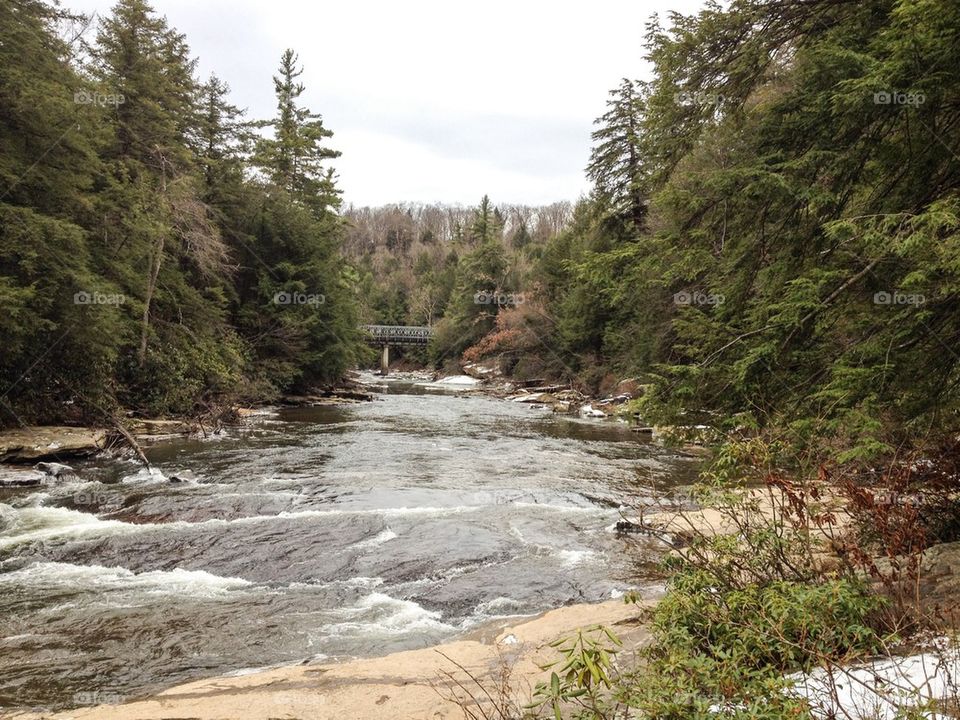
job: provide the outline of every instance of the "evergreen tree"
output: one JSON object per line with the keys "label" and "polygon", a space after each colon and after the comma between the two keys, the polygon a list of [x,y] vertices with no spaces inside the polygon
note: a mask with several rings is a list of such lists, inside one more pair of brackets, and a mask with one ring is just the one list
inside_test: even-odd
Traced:
{"label": "evergreen tree", "polygon": [[302,73],[292,49],[282,55],[279,75],[274,78],[278,107],[277,118],[263,125],[273,129],[273,136],[260,140],[254,161],[268,179],[264,191],[260,193],[257,214],[247,223],[252,237],[247,259],[249,293],[244,297],[241,321],[247,337],[255,338],[255,351],[268,368],[268,381],[279,387],[308,387],[311,383],[338,378],[363,352],[355,312],[355,286],[351,286],[340,265],[342,223],[335,210],[339,204],[339,192],[335,186],[333,169],[325,167],[322,162],[340,155],[323,144],[333,134],[323,127],[320,116],[296,104],[305,87],[296,80]]}
{"label": "evergreen tree", "polygon": [[470,245],[481,245],[487,243],[499,241],[502,235],[503,221],[498,209],[492,205],[488,196],[484,195],[479,205],[472,213],[472,221],[469,231]]}
{"label": "evergreen tree", "polygon": [[[34,0],[0,0],[0,341],[5,346],[0,365],[0,424],[69,419],[106,424],[119,405],[148,414],[207,412],[210,406],[236,398],[262,399],[293,386],[337,378],[362,352],[356,332],[356,272],[339,264],[340,220],[334,211],[338,202],[332,171],[320,163],[337,155],[322,145],[330,135],[318,118],[295,103],[302,90],[292,53],[286,54],[278,81],[279,116],[256,161],[272,182],[250,180],[248,157],[252,133],[217,77],[198,85],[186,40],[143,0],[121,0],[101,24],[85,63],[57,34],[64,23],[82,24],[82,19]],[[324,299],[316,306],[290,308],[274,303],[275,293],[300,290]]]}
{"label": "evergreen tree", "polygon": [[[551,305],[567,347],[586,354],[599,348],[604,364],[654,379],[657,390],[644,398],[648,421],[688,424],[693,420],[770,428],[819,457],[833,449],[841,459],[869,458],[920,442],[937,442],[955,430],[959,365],[952,349],[960,337],[956,308],[956,228],[960,226],[960,176],[955,159],[942,148],[960,145],[950,98],[956,95],[958,6],[950,2],[758,3],[744,1],[709,8],[696,17],[676,17],[672,29],[651,28],[649,38],[654,77],[635,106],[629,83],[622,85],[601,125],[621,130],[602,137],[591,166],[594,212],[602,217],[612,198],[629,198],[630,179],[650,200],[643,243],[618,244],[619,232],[607,222],[581,224],[545,259],[559,291]],[[575,305],[591,296],[601,298],[611,313],[578,327]],[[639,139],[640,172],[613,172],[632,168],[630,137]],[[636,123],[617,122],[630,106],[639,113]],[[604,328],[598,336],[586,334],[598,321]]]}
{"label": "evergreen tree", "polygon": [[109,273],[125,287],[131,306],[139,315],[138,341],[123,372],[125,397],[156,409],[190,410],[197,396],[235,382],[240,364],[235,338],[226,323],[221,285],[228,262],[227,250],[211,212],[203,200],[203,180],[191,142],[198,122],[197,85],[193,77],[194,64],[183,36],[171,28],[142,0],[120,0],[111,15],[101,22],[93,55],[95,76],[107,96],[117,98],[104,116],[111,135],[103,153],[107,169],[102,202],[104,221],[98,234],[99,253]]}
{"label": "evergreen tree", "polygon": [[[123,310],[115,305],[94,307],[81,301],[93,293],[115,296],[118,289],[96,272],[85,224],[90,223],[94,182],[100,166],[96,154],[98,107],[85,102],[90,88],[70,65],[71,49],[55,32],[60,23],[73,18],[54,7],[29,0],[0,1],[0,346],[0,425],[57,420],[65,416],[88,420],[105,399],[119,340],[123,335]],[[85,405],[73,404],[80,394],[91,402]]]}
{"label": "evergreen tree", "polygon": [[597,199],[612,217],[630,225],[629,232],[636,233],[643,229],[647,212],[648,190],[646,186],[646,174],[641,143],[641,124],[644,105],[641,94],[641,86],[634,81],[623,79],[619,87],[611,92],[607,112],[595,122],[599,127],[591,134],[594,145],[586,172],[589,179],[594,182],[594,192]]}
{"label": "evergreen tree", "polygon": [[264,125],[272,128],[274,137],[262,139],[254,160],[266,173],[272,184],[287,191],[319,213],[339,206],[339,191],[335,188],[333,168],[327,166],[326,161],[338,157],[340,153],[325,146],[324,142],[334,134],[324,127],[321,116],[297,104],[306,87],[298,81],[303,71],[293,50],[289,49],[283,53],[278,73],[273,79],[277,101],[277,117]]}
{"label": "evergreen tree", "polygon": [[244,120],[244,111],[229,102],[229,87],[212,73],[209,78],[199,89],[198,111],[196,125],[191,138],[195,155],[199,163],[203,179],[203,202],[221,209],[235,203],[244,183],[244,158],[252,141],[251,124]]}

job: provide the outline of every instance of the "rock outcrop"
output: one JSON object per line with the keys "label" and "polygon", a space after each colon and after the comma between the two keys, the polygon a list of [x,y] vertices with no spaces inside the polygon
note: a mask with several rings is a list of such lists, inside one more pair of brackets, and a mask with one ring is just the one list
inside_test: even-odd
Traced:
{"label": "rock outcrop", "polygon": [[32,464],[47,461],[57,461],[70,458],[88,457],[96,454],[105,448],[109,441],[110,433],[107,429],[69,427],[65,426],[33,426],[0,432],[0,462]]}

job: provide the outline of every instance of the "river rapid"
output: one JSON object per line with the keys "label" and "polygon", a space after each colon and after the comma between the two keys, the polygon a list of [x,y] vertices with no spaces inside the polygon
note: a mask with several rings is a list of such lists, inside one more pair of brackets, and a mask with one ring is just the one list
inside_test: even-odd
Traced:
{"label": "river rapid", "polygon": [[621,506],[651,504],[695,480],[697,459],[652,443],[618,423],[554,415],[548,410],[404,380],[385,383],[366,375],[378,394],[376,401],[354,405],[279,409],[207,439],[166,439],[147,446],[152,473],[125,457],[104,457],[74,464],[81,481],[34,489],[0,490],[0,708],[59,708],[132,699],[184,681],[284,663],[376,655],[436,644],[501,617],[532,614],[566,604],[610,599],[633,587],[649,595],[659,591],[647,568],[665,549],[654,541],[614,533]]}

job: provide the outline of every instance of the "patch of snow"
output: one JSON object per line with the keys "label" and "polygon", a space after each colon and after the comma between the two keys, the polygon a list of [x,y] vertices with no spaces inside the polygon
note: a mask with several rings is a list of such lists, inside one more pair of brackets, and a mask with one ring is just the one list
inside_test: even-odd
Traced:
{"label": "patch of snow", "polygon": [[[949,643],[940,643],[938,652],[926,652],[910,656],[886,658],[866,664],[845,668],[818,669],[810,673],[789,676],[795,683],[791,692],[810,701],[813,716],[819,718],[848,718],[852,720],[891,720],[902,715],[903,709],[960,695],[960,648],[949,647]],[[928,711],[922,717],[948,720],[950,716]]]}
{"label": "patch of snow", "polygon": [[591,404],[587,404],[580,408],[579,413],[581,417],[588,417],[599,418],[606,417],[606,415],[603,411],[593,408]]}
{"label": "patch of snow", "polygon": [[475,378],[465,375],[456,375],[443,378],[433,383],[433,385],[454,386],[472,386],[480,384],[482,382]]}

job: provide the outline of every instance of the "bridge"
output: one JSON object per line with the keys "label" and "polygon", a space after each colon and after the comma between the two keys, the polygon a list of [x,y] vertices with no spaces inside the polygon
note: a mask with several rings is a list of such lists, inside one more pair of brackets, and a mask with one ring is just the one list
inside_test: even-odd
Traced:
{"label": "bridge", "polygon": [[371,344],[382,346],[381,369],[381,375],[387,376],[389,364],[389,349],[391,345],[426,345],[429,341],[433,334],[433,328],[425,326],[362,325],[361,329],[367,334],[367,341]]}

